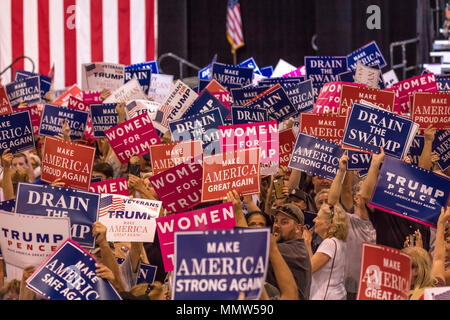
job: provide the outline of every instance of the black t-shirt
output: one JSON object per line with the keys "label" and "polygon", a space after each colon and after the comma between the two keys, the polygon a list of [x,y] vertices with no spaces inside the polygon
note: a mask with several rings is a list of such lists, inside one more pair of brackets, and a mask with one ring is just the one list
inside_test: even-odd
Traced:
{"label": "black t-shirt", "polygon": [[366,206],[369,213],[369,218],[376,230],[376,243],[398,249],[403,249],[406,236],[412,234],[418,229],[422,235],[423,245],[424,249],[428,251],[430,247],[430,228],[424,225],[403,217],[399,216],[377,209]]}
{"label": "black t-shirt", "polygon": [[164,283],[165,277],[166,277],[166,273],[164,267],[159,241],[158,234],[159,233],[155,232],[154,242],[152,243],[144,243],[144,248],[146,252],[148,260],[151,265],[157,266],[156,276],[155,277],[155,281],[160,281],[158,282]]}

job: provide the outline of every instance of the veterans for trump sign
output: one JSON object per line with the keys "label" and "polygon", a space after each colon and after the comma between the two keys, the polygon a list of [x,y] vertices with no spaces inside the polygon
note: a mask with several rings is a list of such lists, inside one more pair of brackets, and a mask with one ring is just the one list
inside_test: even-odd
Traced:
{"label": "veterans for trump sign", "polygon": [[399,250],[390,247],[368,243],[363,243],[362,252],[361,269],[357,300],[409,300],[409,295],[411,276],[411,258],[405,253]]}
{"label": "veterans for trump sign", "polygon": [[232,202],[228,202],[226,203],[220,204],[182,213],[173,214],[162,217],[156,218],[158,235],[165,271],[169,272],[173,270],[174,238],[175,232],[182,231],[216,230],[225,229],[232,229],[235,225],[235,215]]}
{"label": "veterans for trump sign", "polygon": [[64,140],[51,137],[47,137],[45,141],[42,158],[42,172],[41,177],[42,181],[51,183],[59,177],[66,187],[70,187],[84,190],[88,190],[91,178],[95,152],[95,148]]}
{"label": "veterans for trump sign", "polygon": [[113,91],[110,96],[107,97],[104,101],[104,103],[124,103],[126,104],[133,100],[142,99],[146,99],[147,97],[139,83],[137,79],[134,78],[124,84],[120,87]]}
{"label": "veterans for trump sign", "polygon": [[414,122],[419,124],[419,129],[425,129],[430,125],[439,130],[445,130],[450,129],[450,93],[444,92],[435,92],[431,93],[423,92],[415,92],[413,96],[413,103],[411,113],[411,117]]}
{"label": "veterans for trump sign", "polygon": [[34,148],[34,138],[32,125],[29,113],[28,111],[22,111],[22,112],[0,115],[0,156],[4,150],[9,148],[11,153],[15,153],[20,152],[27,149]]}
{"label": "veterans for trump sign", "polygon": [[121,64],[108,63],[100,62],[94,63],[88,63],[82,65],[82,90],[91,90],[100,91],[106,89],[113,91],[117,89],[123,85],[124,81],[124,74],[125,66]]}
{"label": "veterans for trump sign", "polygon": [[62,126],[66,120],[70,130],[70,136],[71,140],[77,140],[82,139],[84,134],[89,113],[72,109],[65,107],[61,107],[54,105],[46,104],[44,107],[41,119],[40,127],[39,131],[39,135],[52,136],[58,135],[62,133]]}

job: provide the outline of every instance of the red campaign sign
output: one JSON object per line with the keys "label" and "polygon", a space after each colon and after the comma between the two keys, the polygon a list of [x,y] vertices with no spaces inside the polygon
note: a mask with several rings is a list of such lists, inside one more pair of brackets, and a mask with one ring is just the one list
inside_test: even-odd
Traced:
{"label": "red campaign sign", "polygon": [[346,116],[333,115],[319,114],[301,113],[300,118],[300,132],[309,135],[331,141],[336,143],[340,143],[343,137],[345,129],[346,123]]}
{"label": "red campaign sign", "polygon": [[396,83],[391,86],[391,89],[394,89],[396,95],[394,111],[400,114],[406,113],[410,113],[410,109],[409,98],[410,94],[417,92],[438,92],[438,89],[434,73],[429,73],[407,79]]}
{"label": "red campaign sign", "polygon": [[27,107],[19,108],[14,108],[13,111],[15,113],[17,112],[28,111],[30,116],[31,122],[33,129],[33,134],[38,136],[39,132],[40,123],[41,121],[42,111],[39,111],[39,109],[37,105],[32,105]]}
{"label": "red campaign sign", "polygon": [[203,154],[203,142],[200,140],[192,140],[194,141],[189,141],[166,143],[155,145],[150,146],[150,156],[152,168],[152,171],[154,175],[158,174],[176,166],[180,164],[188,161]]}
{"label": "red campaign sign", "polygon": [[260,148],[252,148],[223,153],[210,156],[204,156],[203,161],[202,199],[202,202],[206,202],[224,199],[228,191],[235,190],[242,196],[251,195],[256,194],[260,192]]}
{"label": "red campaign sign", "polygon": [[64,106],[62,105],[67,105],[70,97],[73,96],[79,99],[83,99],[82,98],[83,91],[75,84],[74,84],[67,90],[57,98],[57,99],[52,102],[53,105]]}
{"label": "red campaign sign", "polygon": [[219,100],[229,111],[230,109],[230,113],[229,117],[231,118],[231,97],[229,92],[227,91],[225,92],[210,92],[213,96]]}
{"label": "red campaign sign", "polygon": [[313,109],[313,113],[322,114],[327,114],[331,111],[333,113],[339,113],[338,109],[340,104],[341,94],[342,89],[343,85],[352,85],[358,87],[365,87],[365,85],[363,84],[352,83],[339,81],[337,82],[329,82],[324,84],[319,94]]}
{"label": "red campaign sign", "polygon": [[193,161],[188,163],[183,163],[151,177],[149,179],[153,187],[164,207],[166,209],[170,212],[180,212],[185,211],[201,203],[202,168],[202,157],[200,156]]}
{"label": "red campaign sign", "polygon": [[435,128],[439,130],[445,130],[450,129],[450,93],[446,92],[429,93],[421,92],[416,92],[412,97],[412,104],[411,117],[414,122],[419,124],[419,129],[426,129],[431,124]]}
{"label": "red campaign sign", "polygon": [[121,163],[124,164],[128,162],[133,155],[137,156],[141,156],[149,153],[149,146],[162,143],[154,127],[149,113],[144,113],[107,130],[105,132],[106,137],[118,158]]}
{"label": "red campaign sign", "polygon": [[214,92],[228,92],[226,88],[224,87],[218,82],[214,79],[213,79],[206,85],[205,89],[209,91],[212,95],[213,93]]}
{"label": "red campaign sign", "polygon": [[339,111],[340,115],[346,116],[351,108],[354,102],[359,102],[362,100],[372,103],[383,109],[384,109],[390,112],[394,112],[395,92],[393,91],[377,89],[365,87],[357,87],[353,85],[343,85],[342,87],[340,100]]}
{"label": "red campaign sign", "polygon": [[12,113],[13,111],[7,95],[5,87],[0,85],[0,115],[3,115]]}
{"label": "red campaign sign", "polygon": [[65,184],[65,188],[72,188],[84,190],[89,190],[95,153],[95,148],[68,141],[47,136],[45,139],[43,154],[41,179],[45,182],[51,183],[59,177]]}
{"label": "red campaign sign", "polygon": [[73,110],[84,111],[89,112],[90,110],[89,105],[85,104],[83,100],[75,98],[76,97],[70,96],[68,100],[68,108],[75,109]]}
{"label": "red campaign sign", "polygon": [[390,247],[368,243],[363,243],[361,269],[357,300],[408,300],[410,287],[411,267],[411,258],[405,253],[399,250]]}
{"label": "red campaign sign", "polygon": [[101,92],[99,91],[83,91],[82,95],[83,103],[87,105],[96,104],[100,104],[102,103],[102,99],[100,98],[101,94]]}
{"label": "red campaign sign", "polygon": [[129,196],[128,184],[126,176],[122,178],[114,179],[96,182],[93,182],[90,184],[89,191],[97,193],[106,194],[113,194],[120,195]]}
{"label": "red campaign sign", "polygon": [[279,132],[279,148],[280,166],[282,166],[287,167],[289,163],[290,157],[294,148],[296,140],[296,137],[292,129],[287,129]]}

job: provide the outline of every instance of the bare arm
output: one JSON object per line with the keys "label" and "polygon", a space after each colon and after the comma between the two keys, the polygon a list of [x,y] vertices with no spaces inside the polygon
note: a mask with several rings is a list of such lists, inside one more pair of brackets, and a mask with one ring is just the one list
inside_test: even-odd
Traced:
{"label": "bare arm", "polygon": [[341,202],[344,207],[344,209],[348,211],[349,213],[352,208],[354,203],[353,198],[353,190],[352,190],[354,175],[354,171],[347,171],[342,185],[341,196]]}
{"label": "bare arm", "polygon": [[242,205],[239,194],[238,194],[236,190],[232,190],[227,193],[227,201],[233,203],[233,206],[235,215],[236,223],[236,227],[248,228],[248,225],[242,210]]}
{"label": "bare arm", "polygon": [[2,155],[1,160],[3,169],[3,173],[2,186],[5,200],[10,200],[15,199],[14,190],[12,182],[11,173],[11,165],[13,157],[12,153],[9,153],[10,148],[6,149],[5,149]]}
{"label": "bare arm", "polygon": [[321,252],[317,252],[313,254],[311,245],[312,237],[311,231],[310,231],[305,227],[303,231],[303,235],[305,242],[306,247],[308,251],[311,263],[311,272],[312,274],[319,270],[321,268],[330,260],[329,256]]}
{"label": "bare arm", "polygon": [[341,157],[339,161],[339,168],[335,177],[330,187],[330,189],[328,195],[328,204],[331,205],[335,205],[339,203],[340,195],[341,195],[342,185],[344,178],[346,175],[346,170],[348,161],[348,157],[346,153],[346,151]]}
{"label": "bare arm", "polygon": [[252,197],[253,196],[245,196],[244,195],[243,200],[247,208],[248,212],[258,211],[262,211],[260,209],[253,200]]}
{"label": "bare arm", "polygon": [[418,166],[427,170],[431,170],[432,166],[432,144],[434,140],[436,131],[437,130],[431,126],[433,125],[429,125],[427,129],[424,130],[424,139],[425,137],[424,146],[422,152],[419,158],[419,161]]}
{"label": "bare arm", "polygon": [[450,217],[450,205],[444,212],[444,207],[442,207],[440,216],[438,220],[437,227],[434,253],[432,267],[432,272],[434,277],[443,279],[445,282],[445,267],[446,247],[445,249],[446,242],[444,234],[445,228],[446,223]]}
{"label": "bare arm", "polygon": [[301,171],[293,169],[292,168],[291,174],[289,178],[288,186],[289,188],[289,192],[290,192],[294,189],[299,187],[301,176]]}

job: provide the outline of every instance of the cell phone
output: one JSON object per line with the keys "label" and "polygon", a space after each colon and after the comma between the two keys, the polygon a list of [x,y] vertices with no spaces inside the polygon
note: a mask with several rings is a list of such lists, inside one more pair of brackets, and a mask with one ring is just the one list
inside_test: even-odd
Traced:
{"label": "cell phone", "polygon": [[282,191],[282,189],[284,186],[284,179],[282,178],[278,179],[275,179],[273,182],[275,191],[275,195],[277,199],[281,199],[286,197],[285,196]]}
{"label": "cell phone", "polygon": [[129,167],[129,173],[138,177],[140,177],[140,164],[130,164]]}

